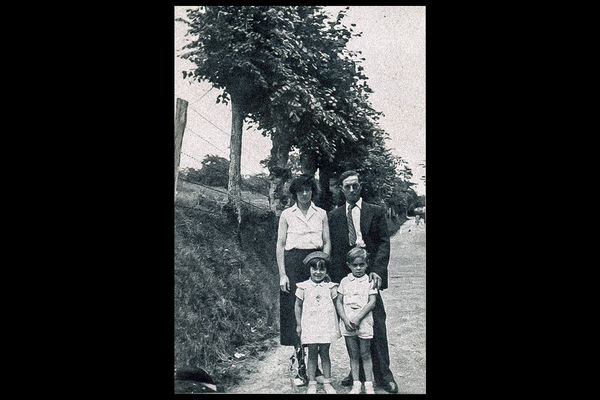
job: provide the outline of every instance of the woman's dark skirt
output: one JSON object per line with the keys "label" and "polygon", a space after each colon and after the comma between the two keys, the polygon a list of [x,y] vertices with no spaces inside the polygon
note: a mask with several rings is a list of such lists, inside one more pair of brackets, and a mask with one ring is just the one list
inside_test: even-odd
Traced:
{"label": "woman's dark skirt", "polygon": [[295,301],[296,283],[305,281],[310,278],[310,268],[304,265],[302,262],[306,256],[312,252],[320,250],[320,249],[305,250],[295,249],[284,251],[284,261],[286,274],[290,283],[290,292],[286,293],[280,290],[280,341],[281,345],[292,346],[299,345],[300,341],[296,332]]}

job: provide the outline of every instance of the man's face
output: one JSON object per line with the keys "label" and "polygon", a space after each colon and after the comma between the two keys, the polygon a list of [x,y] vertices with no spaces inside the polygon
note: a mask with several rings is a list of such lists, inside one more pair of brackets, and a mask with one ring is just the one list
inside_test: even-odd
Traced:
{"label": "man's face", "polygon": [[358,176],[354,175],[345,179],[342,183],[342,191],[345,196],[347,201],[352,204],[356,203],[360,197],[361,187]]}

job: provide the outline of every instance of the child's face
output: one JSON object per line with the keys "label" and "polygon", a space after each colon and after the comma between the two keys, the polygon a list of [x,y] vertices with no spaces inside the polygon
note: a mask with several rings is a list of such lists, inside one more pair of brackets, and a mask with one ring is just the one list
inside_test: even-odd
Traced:
{"label": "child's face", "polygon": [[348,267],[351,269],[352,273],[355,277],[361,277],[366,274],[367,265],[366,260],[362,257],[356,257],[351,263],[347,263]]}
{"label": "child's face", "polygon": [[311,280],[316,283],[320,282],[324,279],[327,272],[326,266],[322,263],[318,263],[315,265],[316,264],[311,265],[310,271],[311,275]]}

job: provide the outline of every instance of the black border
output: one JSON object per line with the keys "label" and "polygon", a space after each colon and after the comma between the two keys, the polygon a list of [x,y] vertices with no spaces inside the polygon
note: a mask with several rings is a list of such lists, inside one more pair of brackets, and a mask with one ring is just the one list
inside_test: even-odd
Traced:
{"label": "black border", "polygon": [[[71,380],[79,381],[82,391],[91,392],[146,394],[165,396],[173,395],[173,178],[173,167],[174,73],[174,4],[96,7],[76,11],[74,22],[62,38],[66,44],[77,33],[87,41],[66,59],[59,86],[65,92],[75,126],[73,143],[66,153],[77,158],[64,162],[70,178],[66,188],[77,187],[77,197],[58,215],[71,215],[75,224],[86,226],[85,235],[78,229],[68,230],[68,257],[73,264],[73,273],[62,293],[70,293],[63,309],[70,311],[59,349],[70,349],[79,362],[70,362]],[[495,378],[509,369],[500,363],[507,322],[500,306],[507,270],[512,271],[505,199],[513,193],[505,187],[507,158],[501,143],[505,126],[498,128],[496,110],[506,109],[509,102],[490,81],[502,74],[493,68],[497,48],[487,35],[494,16],[480,6],[455,5],[426,1],[427,130],[428,235],[427,258],[427,396],[445,393],[486,391]],[[420,5],[424,2],[378,2],[364,5]],[[65,248],[65,240],[57,235],[56,248]],[[57,115],[66,115],[62,104],[57,104]],[[331,5],[350,2],[327,2]]]}

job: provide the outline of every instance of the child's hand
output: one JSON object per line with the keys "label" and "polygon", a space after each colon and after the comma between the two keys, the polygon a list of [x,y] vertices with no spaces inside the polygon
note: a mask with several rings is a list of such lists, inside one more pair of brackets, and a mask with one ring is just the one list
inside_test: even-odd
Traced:
{"label": "child's hand", "polygon": [[298,337],[301,337],[302,329],[300,325],[297,325],[296,330]]}
{"label": "child's hand", "polygon": [[343,320],[345,327],[347,331],[352,331],[356,329],[351,323],[348,319],[344,319],[346,320]]}
{"label": "child's hand", "polygon": [[358,329],[360,324],[360,320],[355,317],[354,317],[349,320],[350,325],[354,327],[354,329]]}

